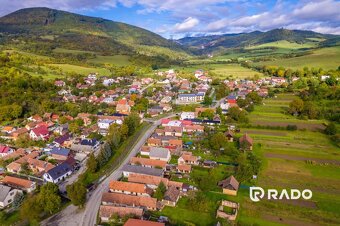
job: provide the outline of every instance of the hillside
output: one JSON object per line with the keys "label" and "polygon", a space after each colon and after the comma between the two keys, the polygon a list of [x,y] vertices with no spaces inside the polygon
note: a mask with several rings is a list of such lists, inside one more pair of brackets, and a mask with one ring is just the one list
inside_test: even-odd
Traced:
{"label": "hillside", "polygon": [[294,30],[280,29],[275,29],[270,31],[264,32],[256,31],[248,33],[232,34],[227,34],[210,36],[196,37],[188,37],[177,40],[179,41],[177,42],[185,46],[197,49],[201,49],[202,53],[212,52],[232,48],[248,48],[254,46],[281,41],[286,41],[292,43],[300,44],[311,43],[315,43],[318,45],[322,45],[323,42],[329,42],[340,36],[332,35],[322,34],[311,31]]}
{"label": "hillside", "polygon": [[[132,55],[135,53],[151,56],[162,55],[173,58],[180,58],[188,56],[183,47],[164,38],[156,34],[141,28],[123,23],[108,20],[100,18],[90,17],[58,10],[46,8],[29,8],[22,9],[0,18],[1,43],[7,45],[14,45],[19,48],[23,45],[29,43],[31,47],[24,46],[31,52],[43,52],[47,53],[57,48],[61,48],[75,50],[91,51],[108,55],[123,54]],[[161,54],[154,51],[154,47],[161,47],[165,50]]]}

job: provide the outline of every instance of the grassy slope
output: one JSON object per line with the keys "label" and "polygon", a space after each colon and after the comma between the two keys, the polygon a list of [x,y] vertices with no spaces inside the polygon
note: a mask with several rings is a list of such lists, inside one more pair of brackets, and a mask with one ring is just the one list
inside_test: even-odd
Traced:
{"label": "grassy slope", "polygon": [[307,48],[311,48],[316,47],[317,42],[308,42],[300,44],[299,43],[291,42],[290,42],[286,40],[280,40],[282,41],[272,42],[271,42],[254,46],[248,47],[245,49],[256,49],[268,47],[272,47],[288,49],[296,49]]}
{"label": "grassy slope", "polygon": [[340,46],[336,46],[334,47],[324,48],[316,50],[312,54],[299,57],[285,59],[281,59],[273,61],[263,62],[256,63],[256,65],[273,65],[282,66],[288,68],[297,69],[301,69],[306,66],[308,67],[312,67],[317,68],[321,67],[324,69],[336,69],[339,65],[340,67]]}

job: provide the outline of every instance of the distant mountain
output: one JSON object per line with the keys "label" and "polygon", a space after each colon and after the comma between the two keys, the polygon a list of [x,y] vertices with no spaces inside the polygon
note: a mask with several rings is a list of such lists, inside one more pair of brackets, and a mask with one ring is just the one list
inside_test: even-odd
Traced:
{"label": "distant mountain", "polygon": [[[184,56],[186,53],[183,47],[152,32],[138,27],[122,23],[99,18],[80,15],[63,11],[46,8],[25,8],[0,18],[0,31],[4,40],[1,42],[10,43],[15,38],[39,45],[48,48],[55,48],[57,47],[70,49],[103,52],[107,54],[114,54],[118,53],[129,54],[139,53],[147,55],[156,55],[164,53],[164,55],[170,55],[178,52]],[[159,50],[155,51],[155,47],[162,47],[163,52],[159,53]]]}
{"label": "distant mountain", "polygon": [[195,48],[200,49],[204,52],[213,51],[223,48],[240,48],[259,45],[274,42],[285,40],[289,42],[292,42],[301,44],[317,40],[321,43],[329,40],[333,40],[340,36],[325,34],[318,33],[311,31],[295,30],[279,29],[275,29],[270,31],[264,32],[256,31],[248,33],[230,34],[214,35],[210,36],[196,37],[187,37],[177,40],[177,42],[187,47]]}

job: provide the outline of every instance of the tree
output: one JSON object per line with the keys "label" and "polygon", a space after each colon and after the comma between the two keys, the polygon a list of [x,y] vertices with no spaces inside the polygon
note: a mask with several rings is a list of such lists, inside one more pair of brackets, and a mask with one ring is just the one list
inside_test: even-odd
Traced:
{"label": "tree", "polygon": [[299,98],[298,98],[294,100],[289,104],[289,113],[294,114],[300,114],[302,112],[304,105],[303,101]]}
{"label": "tree", "polygon": [[80,132],[80,128],[78,124],[75,122],[73,122],[69,124],[69,130],[73,133],[79,133]]}
{"label": "tree", "polygon": [[130,135],[134,134],[135,130],[137,129],[140,124],[140,119],[139,115],[135,113],[132,113],[124,119],[124,123],[123,124],[127,125],[128,129],[128,135]]}
{"label": "tree", "polygon": [[257,92],[253,91],[254,92],[249,92],[251,93],[247,94],[246,98],[251,100],[254,104],[260,104],[262,103],[262,99],[258,94]]}
{"label": "tree", "polygon": [[337,131],[336,125],[332,122],[328,124],[325,129],[325,133],[328,135],[334,135],[338,132]]}
{"label": "tree", "polygon": [[40,218],[40,215],[43,210],[42,206],[38,204],[38,197],[37,195],[35,196],[29,196],[23,203],[20,209],[20,215],[21,219],[27,220],[32,224],[33,222],[37,222]]}
{"label": "tree", "polygon": [[18,192],[15,196],[12,203],[12,207],[15,209],[19,208],[22,203],[24,199],[24,194],[20,192]]}
{"label": "tree", "polygon": [[73,205],[78,206],[82,208],[84,205],[86,201],[86,197],[87,191],[85,186],[80,182],[76,182],[70,185],[67,185],[66,189],[68,197],[69,197]]}
{"label": "tree", "polygon": [[204,105],[208,106],[212,104],[212,99],[213,98],[209,97],[209,95],[205,95],[203,103]]}
{"label": "tree", "polygon": [[108,133],[106,137],[107,142],[109,143],[112,149],[114,149],[118,148],[122,140],[123,140],[122,137],[120,128],[115,124],[114,124],[110,126],[109,129]]}
{"label": "tree", "polygon": [[214,116],[214,110],[212,109],[208,109],[202,112],[201,113],[201,117],[205,117],[209,119],[210,120],[212,120]]}
{"label": "tree", "polygon": [[156,197],[158,201],[162,200],[166,191],[166,187],[162,181],[161,181],[158,186],[154,195],[155,199]]}
{"label": "tree", "polygon": [[87,161],[87,168],[89,171],[89,172],[93,173],[97,171],[98,165],[98,163],[93,153],[92,152],[89,156],[88,160]]}
{"label": "tree", "polygon": [[222,132],[218,132],[218,133],[213,134],[210,139],[209,143],[211,148],[213,149],[215,154],[220,154],[220,150],[227,142],[227,140],[225,136]]}
{"label": "tree", "polygon": [[52,183],[48,183],[42,186],[38,195],[38,202],[42,207],[44,211],[49,213],[51,214],[60,209],[61,205],[61,199],[59,195],[58,196],[59,189],[57,185]]}

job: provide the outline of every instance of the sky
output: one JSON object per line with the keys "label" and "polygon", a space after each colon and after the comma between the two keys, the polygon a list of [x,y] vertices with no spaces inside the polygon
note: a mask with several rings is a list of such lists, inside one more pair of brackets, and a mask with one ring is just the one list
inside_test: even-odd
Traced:
{"label": "sky", "polygon": [[264,31],[279,28],[309,30],[322,33],[340,34],[340,0],[269,0],[265,1],[255,0],[52,0],[0,0],[0,17],[22,8],[35,7],[46,7],[63,10],[90,16],[94,16],[135,25],[149,30],[159,34],[167,38],[179,38],[189,36],[197,36],[227,33],[239,33],[255,31],[255,30]]}

